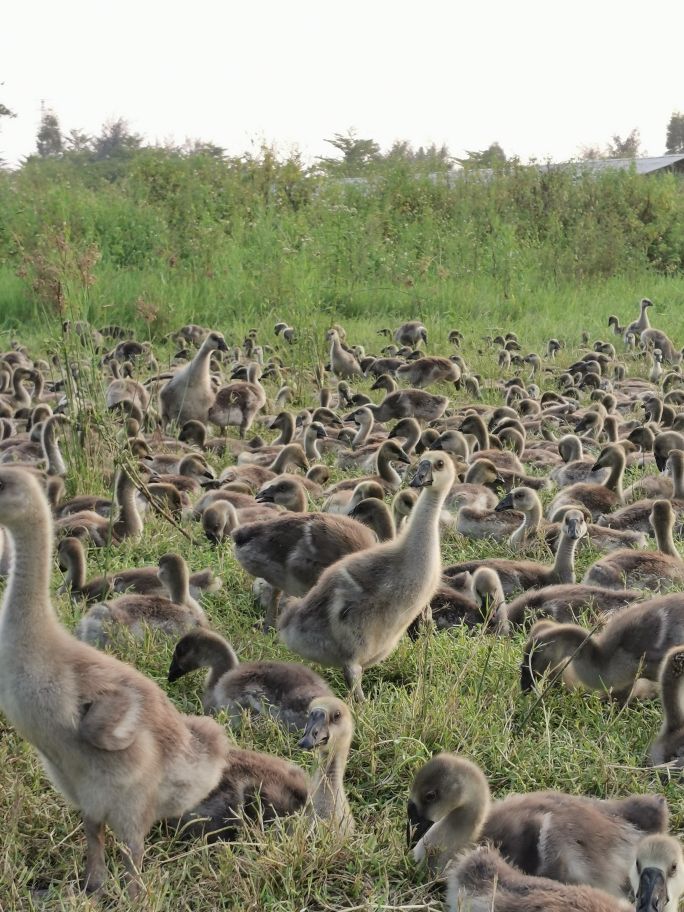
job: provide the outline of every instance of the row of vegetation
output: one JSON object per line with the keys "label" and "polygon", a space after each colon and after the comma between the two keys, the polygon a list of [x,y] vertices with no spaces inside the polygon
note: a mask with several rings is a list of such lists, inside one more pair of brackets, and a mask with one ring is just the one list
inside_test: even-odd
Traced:
{"label": "row of vegetation", "polygon": [[76,147],[56,155],[34,156],[18,170],[0,172],[0,325],[74,311],[97,320],[123,320],[163,331],[183,320],[209,321],[238,314],[247,323],[277,311],[292,320],[328,316],[353,319],[375,312],[398,317],[416,314],[513,316],[533,302],[544,310],[565,299],[560,318],[568,318],[567,294],[596,295],[608,280],[645,294],[663,286],[674,303],[683,295],[677,278],[684,266],[684,183],[674,175],[646,179],[630,172],[601,173],[507,165],[492,172],[452,171],[438,150],[398,150],[378,161],[369,154],[363,180],[344,180],[323,167],[307,168],[297,156],[279,157],[269,147],[238,158],[227,158],[213,147],[201,145],[173,149],[145,148],[125,135],[109,136],[110,145]]}

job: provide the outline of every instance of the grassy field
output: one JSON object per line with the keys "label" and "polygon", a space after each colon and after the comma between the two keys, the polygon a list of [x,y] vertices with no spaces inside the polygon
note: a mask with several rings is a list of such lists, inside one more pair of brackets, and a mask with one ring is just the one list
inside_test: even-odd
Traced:
{"label": "grassy field", "polygon": [[[514,328],[526,351],[539,350],[551,335],[567,343],[558,361],[566,365],[579,354],[582,329],[595,338],[608,338],[607,317],[612,312],[628,323],[642,294],[655,300],[651,322],[684,342],[684,292],[676,215],[682,205],[680,186],[670,182],[639,184],[630,176],[592,189],[559,182],[559,213],[594,193],[594,213],[542,238],[523,240],[522,219],[504,206],[495,233],[477,235],[475,214],[503,199],[503,183],[459,192],[433,189],[434,204],[418,213],[393,207],[385,225],[378,225],[389,204],[386,197],[310,188],[301,208],[255,207],[250,228],[244,199],[230,231],[222,230],[215,210],[204,223],[200,201],[178,193],[178,225],[168,218],[173,192],[165,190],[164,213],[140,196],[142,160],[123,188],[88,187],[88,180],[54,170],[3,179],[0,201],[8,204],[0,242],[0,325],[7,339],[27,340],[35,356],[62,349],[59,321],[66,317],[136,326],[139,336],[156,339],[189,319],[220,329],[235,344],[251,326],[285,358],[297,408],[313,402],[312,369],[326,357],[322,331],[335,319],[345,324],[350,340],[376,352],[382,344],[375,330],[402,317],[421,316],[429,327],[431,352],[448,352],[447,332],[455,326],[465,333],[464,358],[484,379],[498,376],[494,353],[481,337]],[[482,765],[496,795],[549,787],[607,798],[655,789],[668,795],[674,831],[684,831],[684,800],[679,784],[663,784],[642,762],[660,723],[660,709],[655,703],[618,708],[593,696],[553,689],[543,699],[519,694],[520,634],[508,640],[456,631],[447,634],[426,630],[415,643],[405,638],[390,659],[363,676],[368,702],[355,709],[356,731],[345,782],[357,824],[356,835],[339,845],[324,828],[311,837],[302,822],[247,833],[239,842],[217,846],[189,843],[154,829],[147,843],[144,871],[145,897],[139,907],[152,912],[196,912],[207,909],[277,912],[440,909],[441,893],[410,860],[405,843],[405,811],[409,786],[416,769],[437,750],[459,750]],[[0,910],[87,910],[96,906],[77,891],[86,846],[77,816],[49,786],[33,750],[0,718]],[[155,562],[165,550],[180,550],[194,570],[210,565],[224,578],[223,590],[204,599],[208,616],[244,659],[291,657],[275,638],[254,631],[259,614],[251,598],[251,582],[225,545],[213,550],[195,527],[186,526],[191,542],[161,518],[151,519],[140,542],[90,553],[90,573]],[[168,685],[165,679],[174,644],[153,634],[144,641],[122,640],[116,652],[154,679],[184,711],[200,712],[201,675]],[[99,408],[93,421],[100,441],[88,458],[68,443],[69,491],[107,491],[100,465],[115,448],[114,430]],[[271,721],[245,719],[235,743],[310,764],[312,758]],[[509,554],[506,547],[447,536],[443,543],[443,561]],[[651,223],[668,256],[653,256],[654,238],[638,246],[625,227],[645,205],[645,193],[656,211]],[[300,334],[295,347],[279,350],[271,328],[278,318],[293,322]],[[88,397],[97,401],[104,384],[92,358],[81,375]],[[391,264],[375,263],[379,239],[394,231]],[[128,902],[111,878],[103,908],[127,908]],[[54,596],[63,623],[73,627],[78,615],[68,599]],[[507,198],[524,189],[529,178],[512,175]],[[606,213],[599,210],[611,191],[625,203]],[[413,201],[429,188],[396,182]],[[598,555],[581,548],[578,577]],[[173,164],[146,164],[171,182]],[[325,671],[337,694],[344,695],[342,676]],[[117,255],[115,221],[122,198],[129,206],[121,216]],[[203,239],[192,257],[178,240]],[[173,348],[158,343],[159,361],[166,364]],[[643,363],[630,361],[630,374],[643,373]],[[143,238],[160,232],[146,254]],[[322,216],[332,197],[341,208]],[[70,361],[82,354],[66,343]],[[137,199],[139,225],[130,220]],[[436,225],[440,205],[449,215]],[[550,559],[542,547],[529,553]],[[55,565],[54,592],[62,578]],[[39,211],[27,208],[32,193]],[[468,401],[458,392],[454,404]]]}

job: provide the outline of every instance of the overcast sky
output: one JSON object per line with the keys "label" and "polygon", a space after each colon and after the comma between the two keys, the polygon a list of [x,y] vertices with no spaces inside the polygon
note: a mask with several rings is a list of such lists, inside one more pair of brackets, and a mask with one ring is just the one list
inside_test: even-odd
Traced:
{"label": "overcast sky", "polygon": [[673,110],[684,109],[684,0],[664,0],[652,7],[623,0],[575,0],[569,4],[551,0],[469,0],[348,0],[344,3],[327,0],[193,0],[116,0],[19,0],[3,9],[0,43],[0,99],[19,116],[0,127],[0,155],[12,163],[33,151],[42,102],[56,110],[64,132],[76,127],[95,133],[104,120],[123,116],[150,140],[197,138],[211,140],[237,154],[264,139],[286,149],[296,145],[308,158],[327,153],[324,138],[352,127],[386,147],[402,137],[416,145],[445,142],[455,155],[499,141],[508,154],[560,160],[576,155],[582,145],[603,144],[615,133],[624,135],[637,126],[649,154],[663,154],[666,126]]}

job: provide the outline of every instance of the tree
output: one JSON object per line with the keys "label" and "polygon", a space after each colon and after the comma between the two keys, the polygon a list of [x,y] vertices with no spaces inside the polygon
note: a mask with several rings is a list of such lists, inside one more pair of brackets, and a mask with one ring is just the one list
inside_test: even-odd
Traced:
{"label": "tree", "polygon": [[503,167],[508,161],[501,145],[497,142],[493,142],[487,149],[479,151],[466,150],[467,158],[458,158],[456,159],[463,168],[467,170],[482,169],[495,169]]}
{"label": "tree", "polygon": [[612,136],[612,142],[608,143],[607,149],[605,157],[612,159],[627,158],[635,158],[638,156],[640,147],[640,136],[638,128],[634,128],[624,139],[617,134]]}
{"label": "tree", "polygon": [[64,138],[65,147],[67,151],[75,153],[89,152],[92,148],[92,138],[82,130],[76,128],[71,130]]}
{"label": "tree", "polygon": [[374,140],[357,138],[355,130],[351,129],[345,134],[334,134],[334,138],[324,140],[342,153],[342,159],[323,157],[319,158],[322,167],[326,170],[350,176],[357,174],[368,164],[378,160],[380,156],[380,147]]}
{"label": "tree", "polygon": [[673,112],[667,128],[666,151],[669,154],[684,153],[684,113],[678,112]]}
{"label": "tree", "polygon": [[126,119],[120,118],[114,121],[109,121],[103,125],[101,134],[93,139],[93,147],[96,159],[101,160],[124,157],[140,148],[144,139],[140,134],[132,133]]}
{"label": "tree", "polygon": [[63,151],[63,142],[58,117],[51,109],[43,107],[42,110],[40,126],[37,134],[36,143],[37,152],[42,158],[55,157],[61,155]]}
{"label": "tree", "polygon": [[601,159],[605,157],[605,154],[601,147],[596,145],[587,145],[580,148],[580,157],[583,161],[587,161]]}

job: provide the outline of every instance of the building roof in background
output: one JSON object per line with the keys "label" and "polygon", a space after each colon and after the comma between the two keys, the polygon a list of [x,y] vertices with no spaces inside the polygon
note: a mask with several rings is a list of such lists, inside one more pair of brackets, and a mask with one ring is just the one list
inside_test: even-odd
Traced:
{"label": "building roof in background", "polygon": [[564,164],[563,167],[575,167],[598,172],[608,170],[630,170],[633,166],[637,174],[648,174],[677,165],[684,162],[684,153],[659,156],[638,158],[625,158],[589,160]]}

